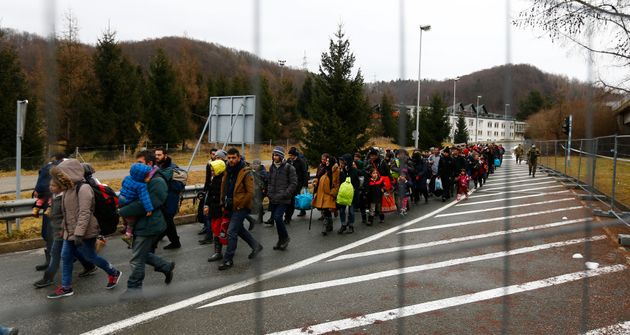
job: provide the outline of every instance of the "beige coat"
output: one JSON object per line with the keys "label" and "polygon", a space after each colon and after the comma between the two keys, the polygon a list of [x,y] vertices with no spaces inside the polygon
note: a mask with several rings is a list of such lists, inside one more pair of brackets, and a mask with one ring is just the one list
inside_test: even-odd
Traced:
{"label": "beige coat", "polygon": [[332,169],[332,188],[329,180],[328,174],[324,174],[319,180],[315,179],[315,182],[317,186],[317,192],[313,201],[313,207],[321,209],[336,209],[336,197],[339,190],[340,184],[340,172],[339,167],[336,163]]}
{"label": "beige coat", "polygon": [[[51,170],[52,177],[56,179],[67,189],[62,196],[62,205],[63,219],[62,224],[64,240],[74,240],[74,236],[81,236],[85,239],[94,238],[98,236],[100,229],[94,214],[95,203],[93,189],[84,181],[84,170],[81,164],[75,159],[67,159]],[[77,193],[76,185],[82,183]]]}

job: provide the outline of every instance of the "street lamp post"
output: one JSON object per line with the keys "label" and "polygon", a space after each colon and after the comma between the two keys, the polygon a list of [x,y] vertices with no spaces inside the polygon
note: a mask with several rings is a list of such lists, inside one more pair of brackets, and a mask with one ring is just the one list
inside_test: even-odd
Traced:
{"label": "street lamp post", "polygon": [[282,82],[283,76],[283,69],[286,62],[286,60],[278,60],[278,64],[280,65],[281,72],[280,70],[280,79]]}
{"label": "street lamp post", "polygon": [[415,148],[418,148],[419,134],[419,128],[420,106],[420,94],[421,72],[421,59],[422,37],[422,31],[429,31],[432,27],[429,25],[420,25],[419,52],[419,69],[418,76],[417,97],[416,120],[416,126],[414,142]]}
{"label": "street lamp post", "polygon": [[459,76],[455,78],[454,79],[454,88],[453,105],[453,115],[455,115],[456,101],[456,83],[460,78]]}
{"label": "street lamp post", "polygon": [[480,95],[477,96],[476,109],[476,117],[475,124],[476,122],[475,129],[475,143],[479,142],[478,141],[478,127],[479,121],[478,123],[479,105],[479,100],[483,97]]}

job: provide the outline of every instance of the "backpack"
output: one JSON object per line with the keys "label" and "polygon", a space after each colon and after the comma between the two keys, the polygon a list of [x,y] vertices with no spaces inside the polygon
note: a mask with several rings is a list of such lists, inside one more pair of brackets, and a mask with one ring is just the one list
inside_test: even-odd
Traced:
{"label": "backpack", "polygon": [[346,180],[340,186],[336,201],[338,205],[347,206],[351,206],[353,201],[354,193],[354,188],[351,182],[351,178],[346,176]]}
{"label": "backpack", "polygon": [[[119,215],[117,211],[118,205],[118,197],[112,188],[103,184],[87,183],[93,190],[95,202],[94,216],[96,217],[100,230],[100,234],[106,236],[116,232],[117,226],[119,222]],[[76,192],[78,196],[79,188],[86,183],[78,183],[76,187]]]}
{"label": "backpack", "polygon": [[178,185],[174,186],[173,189],[178,190],[183,190],[186,185],[188,177],[188,173],[185,170],[178,167],[175,167],[171,170],[173,171],[173,175],[171,183],[178,183]]}

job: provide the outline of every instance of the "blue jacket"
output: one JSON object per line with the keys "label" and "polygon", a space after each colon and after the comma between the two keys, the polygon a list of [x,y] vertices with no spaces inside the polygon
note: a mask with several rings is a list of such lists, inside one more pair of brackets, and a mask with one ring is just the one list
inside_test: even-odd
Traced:
{"label": "blue jacket", "polygon": [[[157,236],[166,230],[166,222],[161,210],[154,211],[153,215],[148,217],[145,215],[146,213],[140,201],[135,201],[130,204],[121,207],[119,212],[122,217],[137,216],[138,218],[134,227],[134,234],[137,236]],[[160,208],[164,203],[167,197],[167,186],[161,173],[158,170],[148,184],[149,195],[154,208]]]}
{"label": "blue jacket", "polygon": [[185,185],[179,182],[173,181],[173,169],[178,167],[176,164],[172,163],[171,158],[167,157],[166,161],[161,165],[159,170],[167,185],[168,191],[167,199],[163,208],[165,214],[170,215],[174,215],[179,211],[180,197],[181,193],[184,189]]}
{"label": "blue jacket", "polygon": [[122,184],[122,188],[120,192],[119,201],[123,206],[136,200],[140,199],[146,212],[152,212],[154,208],[151,201],[147,187],[147,184],[144,180],[146,175],[151,171],[151,167],[147,165],[139,163],[134,163],[131,168],[129,176],[125,177]]}

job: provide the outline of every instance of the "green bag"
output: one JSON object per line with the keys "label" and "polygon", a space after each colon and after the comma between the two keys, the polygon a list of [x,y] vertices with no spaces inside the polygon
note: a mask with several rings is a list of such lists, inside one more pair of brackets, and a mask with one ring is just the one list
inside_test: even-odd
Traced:
{"label": "green bag", "polygon": [[354,188],[351,182],[351,178],[347,177],[346,179],[340,186],[336,201],[337,203],[338,204],[344,206],[348,206],[352,205],[354,194]]}

